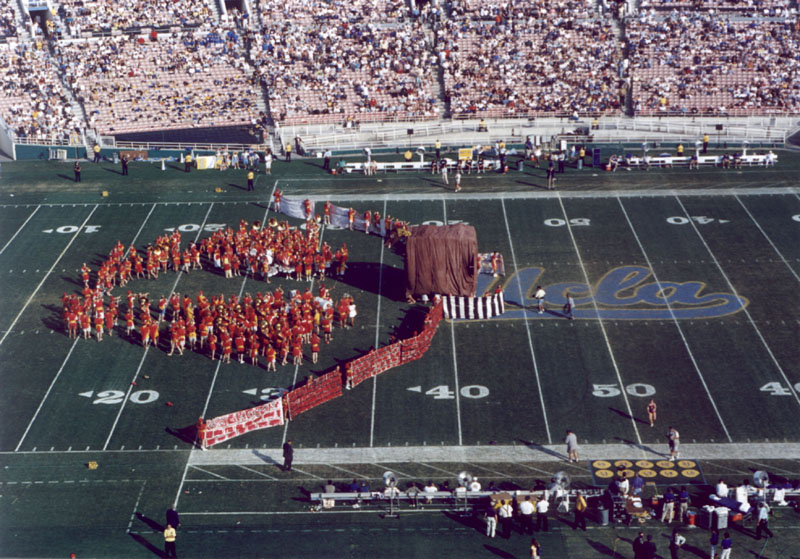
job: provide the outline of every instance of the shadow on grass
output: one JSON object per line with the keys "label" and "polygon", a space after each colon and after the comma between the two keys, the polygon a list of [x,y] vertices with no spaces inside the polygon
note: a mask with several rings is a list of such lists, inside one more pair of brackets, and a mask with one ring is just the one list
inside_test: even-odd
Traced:
{"label": "shadow on grass", "polygon": [[619,555],[613,550],[603,543],[598,541],[592,540],[587,538],[586,543],[591,547],[598,553],[604,556],[613,557],[623,557],[623,555]]}
{"label": "shadow on grass", "polygon": [[152,529],[158,532],[163,532],[165,526],[139,512],[136,513],[136,518],[143,522],[145,524]]}
{"label": "shadow on grass", "polygon": [[165,556],[162,550],[158,547],[154,545],[142,536],[138,534],[134,533],[129,533],[130,537],[135,541],[144,547],[156,556],[161,557]]}
{"label": "shadow on grass", "polygon": [[534,450],[566,461],[568,459],[567,455],[558,452],[547,448],[535,442],[518,439],[521,443],[525,445],[532,450]]}
{"label": "shadow on grass", "polygon": [[[636,443],[632,441],[619,437],[615,437],[615,439],[629,446],[629,447],[641,450],[652,453],[665,458],[669,457],[668,453],[661,452],[652,448],[652,447],[642,444]],[[629,417],[626,413],[626,417]]]}
{"label": "shadow on grass", "polygon": [[458,512],[443,511],[443,515],[450,520],[457,522],[465,527],[470,528],[482,534],[486,526],[478,517],[474,516],[471,512],[463,514]]}
{"label": "shadow on grass", "polygon": [[197,429],[195,425],[191,425],[186,427],[175,429],[169,427],[165,428],[165,432],[193,446],[196,446],[197,434]]}
{"label": "shadow on grass", "polygon": [[262,453],[260,451],[253,449],[253,455],[260,459],[267,464],[274,465],[278,467],[279,469],[283,470],[283,463],[277,461],[270,456]]}
{"label": "shadow on grass", "polygon": [[107,168],[104,167],[103,170],[108,172],[113,173],[118,175],[123,176],[123,175],[122,171],[119,171],[115,169]]}
{"label": "shadow on grass", "polygon": [[494,546],[488,544],[484,544],[484,548],[495,556],[500,557],[506,559],[514,559],[515,555],[511,553],[505,551]]}
{"label": "shadow on grass", "polygon": [[631,419],[638,423],[644,424],[649,426],[649,422],[645,420],[631,415],[623,411],[612,407],[607,408],[613,412],[627,419]]}
{"label": "shadow on grass", "polygon": [[58,174],[57,176],[71,182],[78,182],[73,178],[75,177],[64,174]]}

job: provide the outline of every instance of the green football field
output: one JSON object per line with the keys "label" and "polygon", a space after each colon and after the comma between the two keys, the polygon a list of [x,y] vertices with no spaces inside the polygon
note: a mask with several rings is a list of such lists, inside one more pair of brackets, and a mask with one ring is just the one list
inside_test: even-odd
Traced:
{"label": "green football field", "polygon": [[[316,491],[329,477],[344,485],[356,476],[377,483],[388,468],[409,480],[451,479],[462,469],[523,488],[556,472],[565,429],[576,431],[586,459],[663,459],[667,425],[679,428],[687,459],[700,460],[698,484],[714,475],[746,476],[758,467],[758,451],[771,461],[778,443],[795,450],[800,440],[800,194],[797,155],[781,151],[775,168],[626,171],[566,170],[554,192],[545,190],[542,170],[465,177],[459,195],[430,174],[334,177],[323,174],[316,159],[276,164],[272,176],[258,175],[255,193],[246,192],[244,171],[183,173],[177,166],[132,163],[130,177],[120,177],[117,165],[84,163],[83,182],[74,184],[70,164],[53,162],[6,163],[0,176],[0,320],[2,499],[0,503],[0,555],[9,556],[145,557],[160,553],[163,510],[174,504],[184,517],[179,546],[189,556],[455,556],[524,556],[523,539],[490,546],[464,521],[413,513],[388,526],[368,511],[309,514],[303,491]],[[484,321],[443,321],[424,358],[386,372],[279,427],[248,433],[203,453],[192,446],[194,422],[254,406],[412,329],[421,306],[405,303],[402,253],[385,248],[378,237],[328,227],[322,237],[335,249],[346,242],[351,252],[344,279],[325,278],[335,297],[350,292],[360,308],[355,329],[335,330],[333,343],[323,347],[318,364],[279,366],[277,374],[249,364],[223,364],[198,351],[169,357],[164,345],[146,350],[120,326],[102,341],[69,339],[61,319],[61,294],[81,292],[80,267],[85,262],[95,269],[117,241],[140,248],[177,227],[185,244],[218,229],[277,216],[268,205],[275,187],[286,195],[393,215],[416,224],[471,224],[477,229],[479,251],[503,254],[506,276],[479,278],[480,291],[504,287],[506,314]],[[307,288],[306,283],[274,278],[271,285],[252,277],[225,278],[207,269],[131,282],[129,289],[151,295],[239,294]],[[617,534],[599,530],[585,540],[557,532],[546,542],[558,557],[612,556]],[[290,438],[297,449],[295,473],[279,470],[280,446]],[[577,483],[594,484],[590,463],[567,466]],[[800,454],[788,455],[777,466],[788,478],[800,473]],[[651,397],[660,406],[656,428],[650,428],[644,408]],[[567,320],[561,309],[568,291],[576,298],[575,320]],[[539,284],[547,290],[546,312],[538,314],[533,294]],[[472,458],[495,447],[497,459]],[[713,461],[748,459],[752,464]]]}

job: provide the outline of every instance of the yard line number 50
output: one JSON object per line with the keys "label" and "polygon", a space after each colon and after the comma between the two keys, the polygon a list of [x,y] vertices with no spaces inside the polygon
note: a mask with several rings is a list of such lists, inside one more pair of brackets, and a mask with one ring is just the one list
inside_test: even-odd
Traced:
{"label": "yard line number 50", "polygon": [[[655,387],[649,384],[643,383],[633,383],[625,386],[625,390],[629,395],[639,397],[652,397],[656,392]],[[593,390],[592,394],[597,397],[613,397],[618,396],[622,393],[618,384],[593,384]]]}

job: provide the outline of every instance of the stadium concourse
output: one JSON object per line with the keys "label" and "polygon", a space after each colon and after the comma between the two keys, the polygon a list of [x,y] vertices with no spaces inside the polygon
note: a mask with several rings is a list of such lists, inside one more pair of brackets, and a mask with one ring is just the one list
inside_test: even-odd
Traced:
{"label": "stadium concourse", "polygon": [[[529,556],[530,534],[522,534],[523,519],[515,519],[510,537],[487,538],[484,516],[492,491],[541,493],[552,483],[589,496],[588,530],[573,531],[573,514],[561,512],[553,494],[549,531],[534,534],[548,556],[582,559],[631,555],[631,543],[639,530],[653,536],[663,557],[673,526],[688,539],[685,554],[705,557],[710,523],[703,510],[721,477],[733,488],[747,478],[754,505],[763,495],[772,506],[771,539],[755,539],[753,516],[729,522],[736,553],[788,559],[800,548],[794,485],[800,476],[798,313],[800,194],[796,181],[800,160],[795,151],[776,148],[777,166],[666,168],[616,173],[568,163],[553,192],[544,189],[544,169],[524,161],[522,171],[465,175],[459,194],[428,171],[340,176],[323,172],[321,159],[276,160],[268,176],[261,165],[249,192],[246,169],[190,171],[179,165],[131,161],[128,176],[113,161],[83,162],[82,182],[72,181],[73,161],[4,162],[0,174],[0,358],[4,390],[0,394],[0,556],[16,557],[143,557],[162,554],[167,509],[181,515],[176,546],[181,557],[330,557]],[[170,344],[182,321],[203,316],[201,292],[216,303],[220,326],[251,304],[259,307],[278,290],[319,293],[322,282],[334,303],[351,298],[359,310],[350,329],[336,324],[314,363],[311,345],[302,343],[299,359],[269,370],[265,354],[224,362],[205,345],[181,354]],[[413,225],[473,225],[480,253],[502,254],[506,275],[479,274],[478,293],[504,290],[504,314],[481,320],[442,320],[433,332],[423,330],[431,305],[406,302],[403,242],[384,243],[386,217]],[[99,297],[107,312],[115,295],[122,317],[130,305],[127,289],[136,294],[133,333],[122,318],[99,336],[71,338],[63,301],[84,298],[83,264],[92,288],[120,253],[145,255],[178,246],[189,255],[188,267],[169,259],[156,277],[135,277]],[[344,275],[333,269],[300,282],[288,265],[273,275],[245,267],[227,277],[223,255],[241,257],[244,239],[314,242],[349,250]],[[209,419],[276,405],[284,394],[318,384],[337,394],[274,425],[227,439],[203,451],[197,445],[197,416]],[[425,354],[346,388],[334,370],[418,336],[425,336]],[[605,526],[600,504],[618,469],[645,479],[645,523],[629,526],[622,510]],[[697,528],[684,519],[661,524],[661,495],[688,487]],[[147,318],[155,323],[162,339],[145,348],[137,329]],[[579,461],[568,463],[563,442],[567,428],[577,434]],[[666,435],[670,424],[681,433],[680,455],[670,462]],[[307,224],[308,207],[323,215],[326,201],[332,204],[331,224]],[[460,500],[451,490],[473,477],[483,488]],[[430,505],[414,494],[428,485],[439,489]],[[652,397],[659,406],[654,428],[648,424],[646,405]],[[284,469],[283,445],[293,441],[292,471]],[[563,314],[567,291],[574,297],[573,321]],[[758,489],[760,470],[768,473],[771,487],[762,494]],[[369,497],[348,497],[355,479],[358,490],[370,486]],[[386,480],[396,479],[397,499],[387,499]],[[546,292],[541,315],[534,295],[539,284]],[[207,248],[194,267],[191,244]],[[329,481],[339,495],[320,500]],[[620,146],[603,146],[603,161]],[[353,232],[347,226],[350,207],[355,211]],[[178,311],[169,300],[179,292]],[[163,295],[165,320],[158,321]]]}

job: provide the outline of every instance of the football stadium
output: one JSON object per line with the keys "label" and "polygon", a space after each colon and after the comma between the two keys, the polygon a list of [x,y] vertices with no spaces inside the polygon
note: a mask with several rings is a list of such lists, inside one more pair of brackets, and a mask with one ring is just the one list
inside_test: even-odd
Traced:
{"label": "football stadium", "polygon": [[800,558],[800,154],[800,19],[796,0],[283,0],[112,0],[0,0],[0,557],[53,558],[328,558]]}

